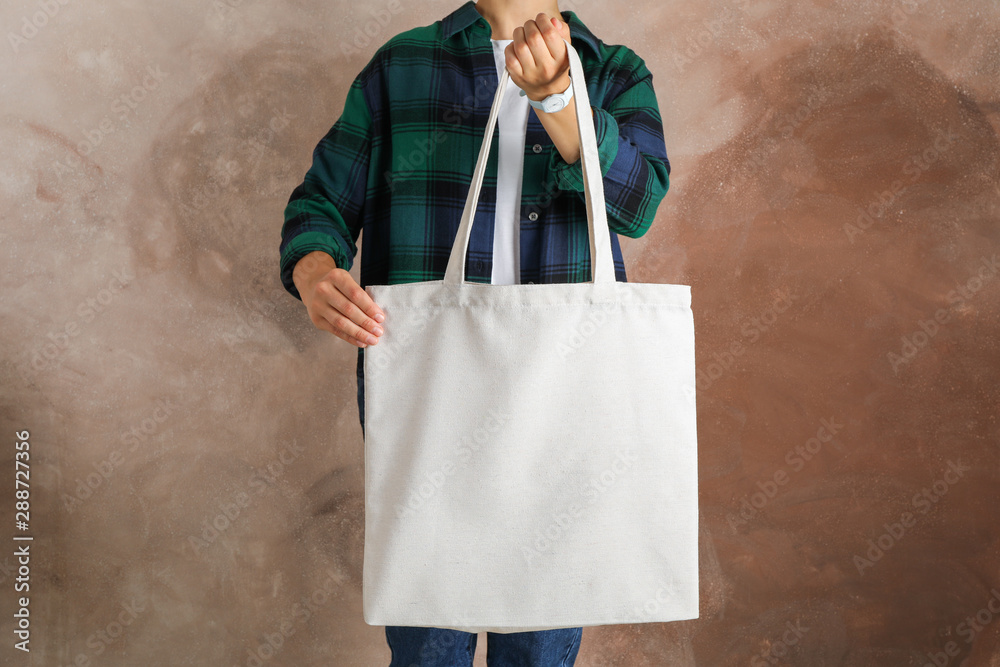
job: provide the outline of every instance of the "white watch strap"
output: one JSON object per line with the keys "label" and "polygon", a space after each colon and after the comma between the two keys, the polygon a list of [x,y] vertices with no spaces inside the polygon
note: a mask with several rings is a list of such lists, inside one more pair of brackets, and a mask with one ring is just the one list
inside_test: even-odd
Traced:
{"label": "white watch strap", "polygon": [[[573,85],[572,78],[570,78],[570,83],[566,90],[565,90],[560,93],[553,94],[556,95],[567,95],[566,99],[568,103],[568,100],[572,98],[573,94]],[[526,96],[526,92],[522,89],[518,88],[519,92],[519,95],[523,97]],[[544,101],[544,99],[540,101],[530,100],[529,98],[529,103],[533,104],[539,104]]]}

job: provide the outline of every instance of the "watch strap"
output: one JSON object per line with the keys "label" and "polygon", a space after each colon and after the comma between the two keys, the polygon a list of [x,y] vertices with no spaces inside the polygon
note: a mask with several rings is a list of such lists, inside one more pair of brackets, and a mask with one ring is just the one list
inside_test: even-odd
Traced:
{"label": "watch strap", "polygon": [[[543,110],[544,112],[544,106],[547,101],[553,98],[562,98],[566,105],[568,105],[569,101],[573,96],[573,83],[571,79],[569,84],[565,90],[560,93],[554,93],[541,100],[536,101],[529,98],[528,100],[530,105],[536,109]],[[526,92],[522,89],[519,89],[520,96],[526,96]]]}

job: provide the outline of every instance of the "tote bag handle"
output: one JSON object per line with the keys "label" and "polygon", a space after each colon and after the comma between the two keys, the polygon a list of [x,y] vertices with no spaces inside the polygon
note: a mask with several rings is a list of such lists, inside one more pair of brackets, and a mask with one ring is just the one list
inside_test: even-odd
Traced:
{"label": "tote bag handle", "polygon": [[[595,130],[583,68],[577,52],[565,38],[570,63],[570,74],[573,84],[573,99],[578,123],[591,256],[592,283],[613,283],[615,279],[614,267]],[[451,286],[459,286],[465,283],[465,259],[471,234],[471,228],[477,205],[500,105],[507,87],[510,72],[505,67],[494,99],[474,174],[444,278],[444,283]]]}

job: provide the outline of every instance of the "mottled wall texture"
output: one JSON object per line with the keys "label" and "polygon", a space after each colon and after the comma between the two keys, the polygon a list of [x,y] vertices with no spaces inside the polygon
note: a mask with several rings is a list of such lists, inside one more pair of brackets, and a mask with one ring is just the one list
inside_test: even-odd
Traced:
{"label": "mottled wall texture", "polygon": [[[311,162],[311,150],[338,117],[350,82],[386,38],[446,16],[460,0],[284,1],[11,0],[0,7],[0,200],[2,448],[0,481],[0,663],[7,665],[388,665],[384,631],[362,620],[363,444],[356,406],[355,347],[313,328],[302,305],[280,288],[277,249],[284,205]],[[696,621],[586,628],[578,666],[1000,666],[1000,342],[1000,5],[994,0],[657,0],[635,2],[565,1],[605,42],[631,45],[653,71],[673,172],[670,190],[646,236],[622,240],[630,280],[691,285],[697,337],[701,530],[701,613]],[[15,526],[17,442],[30,444],[30,523],[26,531]],[[30,576],[30,655],[15,649],[19,591]],[[31,559],[22,574],[15,551],[27,545]],[[485,635],[475,664],[485,665]]]}

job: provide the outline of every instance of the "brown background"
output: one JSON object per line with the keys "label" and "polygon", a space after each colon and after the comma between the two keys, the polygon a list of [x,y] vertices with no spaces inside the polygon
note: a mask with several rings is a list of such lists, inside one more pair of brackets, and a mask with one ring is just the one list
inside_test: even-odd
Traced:
{"label": "brown background", "polygon": [[[4,664],[243,665],[287,620],[295,631],[264,664],[366,666],[389,664],[382,628],[366,626],[361,618],[362,442],[355,399],[355,348],[311,327],[303,306],[279,287],[277,253],[283,206],[310,163],[312,148],[340,114],[347,86],[378,46],[393,34],[446,16],[460,1],[374,3],[242,0],[153,3],[70,0],[65,4],[18,0],[2,7],[0,153],[2,308],[3,534],[13,536],[13,431],[31,431],[31,656],[13,651],[14,542],[0,550],[0,659]],[[652,69],[673,169],[671,188],[646,236],[622,241],[631,281],[691,284],[697,336],[701,511],[701,618],[691,622],[586,628],[578,666],[726,666],[776,663],[807,666],[925,665],[935,653],[940,664],[1000,665],[1000,573],[998,406],[1000,281],[993,265],[1000,240],[1000,6],[994,0],[605,2],[566,2],[605,42],[629,44]],[[310,618],[296,613],[313,596]],[[476,665],[485,665],[483,634]],[[827,440],[823,419],[838,431]]]}

